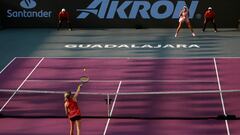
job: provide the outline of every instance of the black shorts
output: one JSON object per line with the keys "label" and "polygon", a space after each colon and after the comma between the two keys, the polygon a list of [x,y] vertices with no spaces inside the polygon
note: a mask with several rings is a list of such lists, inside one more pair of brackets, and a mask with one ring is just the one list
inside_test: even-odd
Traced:
{"label": "black shorts", "polygon": [[81,118],[81,116],[79,115],[77,116],[75,116],[69,119],[72,121],[80,120]]}
{"label": "black shorts", "polygon": [[68,18],[60,18],[59,20],[63,22],[65,22],[63,21],[69,22]]}

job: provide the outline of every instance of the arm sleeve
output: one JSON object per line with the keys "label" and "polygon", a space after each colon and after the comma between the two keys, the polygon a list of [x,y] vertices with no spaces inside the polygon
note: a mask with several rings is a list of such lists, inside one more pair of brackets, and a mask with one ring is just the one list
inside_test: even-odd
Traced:
{"label": "arm sleeve", "polygon": [[59,12],[58,14],[58,18],[60,21],[61,16],[61,12]]}

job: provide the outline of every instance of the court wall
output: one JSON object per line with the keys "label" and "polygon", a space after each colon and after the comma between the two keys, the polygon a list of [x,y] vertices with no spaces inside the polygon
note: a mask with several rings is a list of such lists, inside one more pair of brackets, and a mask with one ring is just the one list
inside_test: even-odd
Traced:
{"label": "court wall", "polygon": [[56,27],[57,23],[57,14],[62,8],[66,8],[71,14],[71,20],[73,27],[80,28],[157,28],[175,28],[178,23],[178,16],[181,9],[186,3],[190,10],[190,16],[192,19],[192,23],[194,27],[202,27],[203,17],[203,12],[211,5],[218,15],[216,19],[218,27],[231,28],[238,28],[239,10],[240,1],[234,0],[230,0],[226,1],[222,0],[214,0],[210,1],[202,0],[162,0],[116,0],[72,0],[70,1],[62,0],[2,0],[0,2],[1,15],[2,13],[1,19],[5,27]]}

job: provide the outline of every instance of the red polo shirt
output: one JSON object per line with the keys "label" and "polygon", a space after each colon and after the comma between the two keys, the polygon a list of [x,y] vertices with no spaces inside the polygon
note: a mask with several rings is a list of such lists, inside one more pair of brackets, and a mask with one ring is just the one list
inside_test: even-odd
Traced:
{"label": "red polo shirt", "polygon": [[69,13],[66,11],[60,11],[58,15],[60,21],[61,20],[69,20]]}
{"label": "red polo shirt", "polygon": [[216,15],[215,12],[211,10],[207,10],[204,15],[206,19],[214,19]]}

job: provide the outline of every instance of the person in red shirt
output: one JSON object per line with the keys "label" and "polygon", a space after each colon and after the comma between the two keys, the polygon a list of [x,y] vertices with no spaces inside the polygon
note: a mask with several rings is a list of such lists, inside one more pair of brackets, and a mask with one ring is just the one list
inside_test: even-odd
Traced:
{"label": "person in red shirt", "polygon": [[77,126],[77,135],[80,135],[81,119],[81,112],[77,102],[77,98],[80,92],[80,89],[82,84],[79,84],[76,92],[73,96],[69,90],[69,92],[65,92],[64,95],[64,102],[65,112],[68,117],[70,121],[70,135],[73,135],[73,133],[75,125]]}
{"label": "person in red shirt", "polygon": [[217,27],[215,22],[215,18],[216,14],[215,13],[212,9],[212,7],[208,7],[208,9],[209,10],[205,11],[204,16],[204,25],[202,31],[204,32],[206,28],[206,26],[209,22],[213,22],[212,23],[214,27],[214,31],[217,32]]}
{"label": "person in red shirt", "polygon": [[59,13],[58,16],[58,31],[62,25],[63,22],[66,22],[68,25],[69,30],[71,31],[72,30],[70,21],[69,17],[69,13],[66,11],[67,10],[63,8]]}

